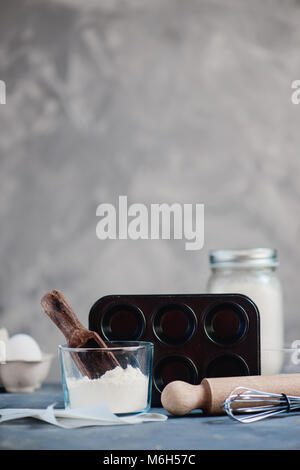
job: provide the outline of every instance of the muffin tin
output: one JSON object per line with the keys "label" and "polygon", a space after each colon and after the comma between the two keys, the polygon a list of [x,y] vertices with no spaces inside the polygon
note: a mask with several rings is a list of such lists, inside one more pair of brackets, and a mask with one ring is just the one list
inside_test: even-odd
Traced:
{"label": "muffin tin", "polygon": [[107,341],[133,340],[150,341],[154,343],[154,354],[152,400],[152,405],[160,405],[160,395],[165,385],[174,380],[183,380],[196,385],[205,377],[214,377],[252,375],[260,375],[260,338],[258,309],[251,299],[241,294],[191,294],[189,295],[113,295],[102,297],[92,306],[89,316],[89,328],[99,333],[102,338]]}

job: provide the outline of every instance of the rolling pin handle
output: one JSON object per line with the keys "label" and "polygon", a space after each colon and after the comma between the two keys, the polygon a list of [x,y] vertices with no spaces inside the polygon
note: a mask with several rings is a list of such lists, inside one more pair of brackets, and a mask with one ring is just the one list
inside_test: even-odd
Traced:
{"label": "rolling pin handle", "polygon": [[161,401],[164,408],[171,413],[175,415],[184,415],[195,409],[204,409],[205,411],[207,394],[205,392],[205,387],[202,385],[194,385],[181,381],[174,381],[168,384],[167,384],[162,393],[161,397]]}

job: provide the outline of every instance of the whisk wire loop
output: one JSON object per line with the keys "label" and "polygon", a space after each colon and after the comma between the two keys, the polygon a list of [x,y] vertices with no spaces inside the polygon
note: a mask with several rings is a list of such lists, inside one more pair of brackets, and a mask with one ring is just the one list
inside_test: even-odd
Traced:
{"label": "whisk wire loop", "polygon": [[[223,408],[228,416],[240,422],[247,423],[253,422],[272,416],[284,413],[289,413],[300,409],[300,396],[290,396],[283,393],[279,394],[275,393],[270,393],[244,387],[236,387],[226,399],[223,404]],[[238,416],[244,414],[247,416]]]}

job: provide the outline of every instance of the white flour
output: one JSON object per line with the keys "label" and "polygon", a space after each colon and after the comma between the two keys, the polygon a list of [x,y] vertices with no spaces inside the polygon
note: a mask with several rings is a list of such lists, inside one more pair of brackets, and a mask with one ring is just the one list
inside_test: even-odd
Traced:
{"label": "white flour", "polygon": [[147,407],[148,389],[148,377],[143,374],[139,368],[134,368],[129,364],[125,370],[119,366],[108,371],[98,379],[89,379],[87,376],[79,379],[67,379],[67,383],[69,392],[70,406],[72,408],[83,407],[97,404],[102,402],[107,404],[113,413],[128,413],[140,411]]}

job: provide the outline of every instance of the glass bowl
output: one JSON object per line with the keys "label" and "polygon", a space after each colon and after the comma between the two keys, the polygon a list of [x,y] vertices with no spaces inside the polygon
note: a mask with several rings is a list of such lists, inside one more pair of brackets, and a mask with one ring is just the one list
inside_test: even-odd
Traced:
{"label": "glass bowl", "polygon": [[[141,413],[149,410],[151,403],[152,368],[153,360],[153,344],[149,342],[127,341],[121,342],[113,341],[106,344],[108,348],[70,348],[65,345],[59,345],[59,352],[65,408],[80,408],[105,403],[113,414],[122,414]],[[105,372],[101,371],[92,378],[83,375],[77,365],[79,356],[82,362],[91,360],[98,353],[101,358],[104,354],[113,353],[119,365]]]}

